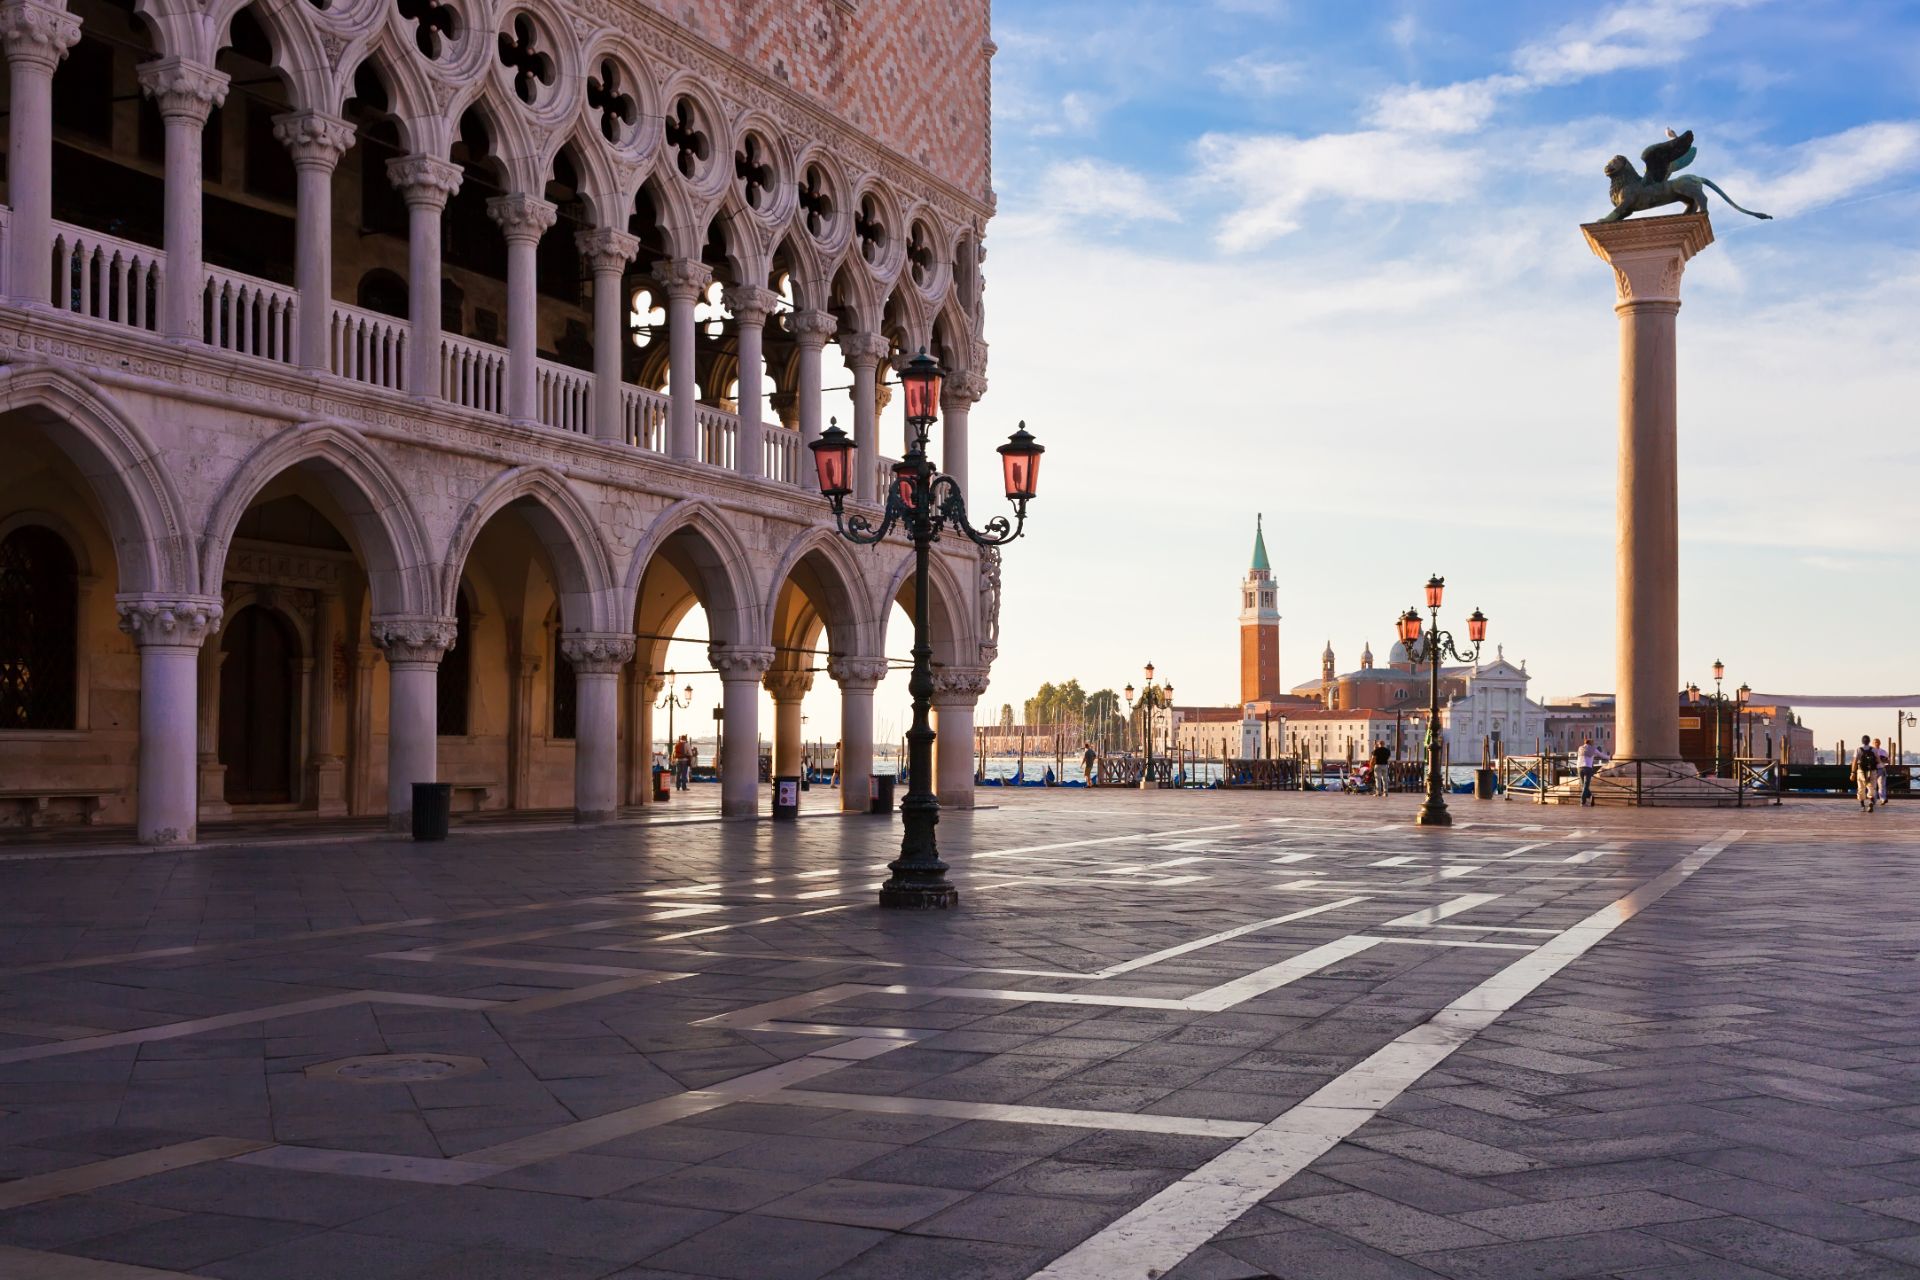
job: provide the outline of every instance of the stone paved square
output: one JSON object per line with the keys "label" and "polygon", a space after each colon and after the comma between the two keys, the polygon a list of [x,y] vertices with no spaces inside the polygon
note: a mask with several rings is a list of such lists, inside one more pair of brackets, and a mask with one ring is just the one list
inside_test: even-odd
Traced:
{"label": "stone paved square", "polygon": [[943,815],[940,831],[963,904],[947,913],[882,913],[872,901],[899,827],[870,817],[464,830],[441,846],[377,836],[149,852],[59,845],[0,853],[0,1275],[93,1277],[874,1277],[1231,1280],[1265,1277],[1888,1276],[1920,1274],[1920,935],[1906,897],[1920,829],[1903,804],[1875,816],[1821,802],[1711,812],[1587,810],[1463,801],[1450,831],[1413,827],[1414,797],[1109,791],[1004,794],[998,807]]}

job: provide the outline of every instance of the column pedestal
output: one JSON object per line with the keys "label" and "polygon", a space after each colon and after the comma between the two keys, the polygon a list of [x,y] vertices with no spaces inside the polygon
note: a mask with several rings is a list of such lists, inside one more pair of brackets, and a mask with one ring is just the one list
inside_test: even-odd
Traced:
{"label": "column pedestal", "polygon": [[758,813],[759,778],[758,759],[759,738],[757,717],[760,681],[776,657],[773,648],[711,645],[708,655],[722,682],[724,743],[721,765],[722,815],[752,816]]}
{"label": "column pedestal", "polygon": [[197,838],[198,713],[197,698],[199,651],[206,638],[218,630],[223,604],[214,597],[130,598],[117,601],[121,629],[133,637],[140,654],[139,754],[137,768],[137,837],[141,843],[160,845],[194,842]]}

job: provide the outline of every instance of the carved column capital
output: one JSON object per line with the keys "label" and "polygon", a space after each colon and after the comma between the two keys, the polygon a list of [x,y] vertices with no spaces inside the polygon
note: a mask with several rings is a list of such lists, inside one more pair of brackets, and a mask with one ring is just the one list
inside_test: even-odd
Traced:
{"label": "carved column capital", "polygon": [[987,689],[989,682],[989,670],[984,667],[942,667],[934,670],[932,700],[935,705],[972,706]]}
{"label": "carved column capital", "polygon": [[777,704],[799,701],[811,689],[813,682],[813,671],[800,669],[777,669],[768,671],[762,683]]}
{"label": "carved column capital", "polygon": [[28,65],[50,76],[80,37],[81,25],[75,17],[60,8],[27,0],[15,0],[0,7],[0,39],[10,64]]}
{"label": "carved column capital", "polygon": [[655,264],[652,273],[654,279],[663,287],[669,298],[690,301],[695,300],[713,281],[713,272],[702,263],[689,259],[675,258],[663,260]]}
{"label": "carved column capital", "polygon": [[887,661],[884,657],[867,657],[850,656],[829,658],[828,673],[840,686],[843,692],[854,691],[872,691],[886,675],[889,669]]}
{"label": "carved column capital", "polygon": [[742,325],[763,325],[776,308],[780,297],[768,289],[755,286],[728,286],[723,293],[723,303],[730,314]]}
{"label": "carved column capital", "polygon": [[1712,227],[1705,214],[1687,214],[1584,225],[1581,229],[1593,253],[1614,269],[1618,308],[1652,303],[1677,306],[1684,267],[1689,259],[1714,241]]}
{"label": "carved column capital", "polygon": [[802,348],[817,350],[838,331],[838,322],[832,314],[824,311],[796,310],[785,319],[788,331]]}
{"label": "carved column capital", "polygon": [[164,119],[186,122],[196,127],[204,126],[213,108],[223,103],[228,91],[229,77],[211,67],[194,64],[176,56],[140,65],[137,69],[138,80],[144,92],[153,100]]}
{"label": "carved column capital", "polygon": [[381,650],[390,666],[437,666],[444,653],[454,645],[457,634],[456,620],[451,617],[423,615],[379,617],[371,620],[370,629],[371,642]]}
{"label": "carved column capital", "polygon": [[462,185],[463,173],[459,166],[441,158],[425,155],[410,155],[388,160],[386,167],[389,180],[410,207],[422,207],[441,210]]}
{"label": "carved column capital", "polygon": [[758,681],[772,665],[776,656],[775,650],[769,647],[711,644],[708,649],[709,659],[723,682],[746,681]]}
{"label": "carved column capital", "polygon": [[211,635],[218,631],[224,612],[223,602],[217,597],[137,595],[117,597],[118,626],[141,648],[154,647],[197,648]]}
{"label": "carved column capital", "polygon": [[593,274],[622,271],[630,260],[638,253],[639,238],[614,227],[597,227],[577,232],[576,245],[583,262]]}
{"label": "carved column capital", "polygon": [[617,674],[634,656],[636,645],[633,635],[618,633],[583,633],[563,633],[560,639],[560,650],[578,674]]}
{"label": "carved column capital", "polygon": [[300,111],[277,115],[272,119],[275,137],[287,148],[295,168],[318,168],[331,172],[355,140],[355,128],[351,122],[320,111]]}
{"label": "carved column capital", "polygon": [[874,367],[890,353],[891,345],[884,336],[871,333],[857,332],[840,336],[838,343],[843,358],[850,367]]}
{"label": "carved column capital", "polygon": [[666,684],[665,677],[658,673],[647,673],[638,677],[641,688],[649,702],[655,699],[664,691]]}
{"label": "carved column capital", "polygon": [[487,215],[499,225],[508,242],[523,241],[535,244],[545,232],[553,226],[557,218],[557,205],[541,198],[523,193],[511,193],[491,198],[486,203]]}
{"label": "carved column capital", "polygon": [[942,385],[942,399],[945,406],[958,408],[964,411],[983,397],[988,389],[987,380],[981,375],[967,371],[959,371],[945,376]]}

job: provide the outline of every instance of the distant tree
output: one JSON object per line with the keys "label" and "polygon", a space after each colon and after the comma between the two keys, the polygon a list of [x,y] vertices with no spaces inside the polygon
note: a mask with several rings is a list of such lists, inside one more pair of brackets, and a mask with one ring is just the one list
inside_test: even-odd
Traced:
{"label": "distant tree", "polygon": [[999,723],[1000,730],[1004,733],[1012,730],[1016,723],[1014,710],[1010,704],[1003,704],[1000,712]]}
{"label": "distant tree", "polygon": [[1103,751],[1110,749],[1112,744],[1124,739],[1125,719],[1121,699],[1113,689],[1102,689],[1087,696],[1084,707],[1085,733],[1089,739],[1099,743]]}
{"label": "distant tree", "polygon": [[1060,684],[1044,683],[1033,698],[1027,700],[1025,706],[1025,720],[1027,724],[1055,727],[1080,723],[1085,713],[1087,695],[1076,679]]}

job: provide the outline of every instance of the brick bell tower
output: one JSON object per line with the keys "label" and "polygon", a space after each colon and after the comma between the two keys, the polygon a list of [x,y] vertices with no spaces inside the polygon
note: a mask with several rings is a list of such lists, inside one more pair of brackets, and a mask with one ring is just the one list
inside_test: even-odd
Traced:
{"label": "brick bell tower", "polygon": [[1279,664],[1279,615],[1276,604],[1276,589],[1264,540],[1261,518],[1256,516],[1256,540],[1251,565],[1243,583],[1243,607],[1240,613],[1241,641],[1241,702],[1268,701],[1282,697]]}

